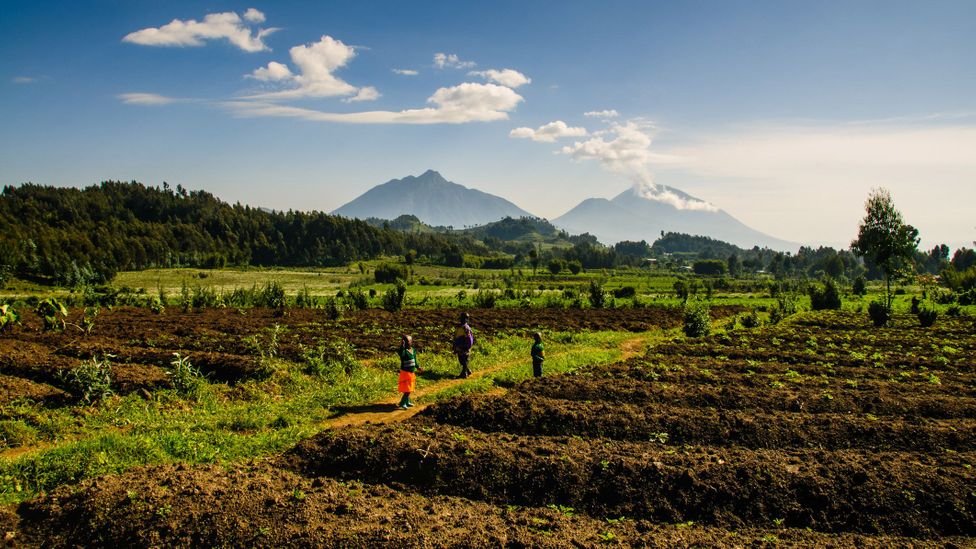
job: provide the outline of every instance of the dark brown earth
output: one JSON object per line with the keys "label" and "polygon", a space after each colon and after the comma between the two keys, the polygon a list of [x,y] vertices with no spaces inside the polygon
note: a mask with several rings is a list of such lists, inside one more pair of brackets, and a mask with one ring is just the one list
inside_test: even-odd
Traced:
{"label": "dark brown earth", "polygon": [[[0,524],[13,544],[29,546],[218,546],[591,547],[608,544],[656,547],[976,547],[976,325],[972,318],[940,319],[934,328],[922,330],[900,318],[895,327],[874,330],[860,314],[806,314],[780,326],[721,334],[699,340],[677,338],[614,365],[519,383],[505,392],[462,396],[433,406],[404,422],[394,413],[374,424],[329,428],[282,454],[249,464],[147,467],[60,488],[0,514]],[[233,354],[231,328],[214,319],[204,331],[178,335],[174,324],[158,333],[157,348],[169,351],[185,338],[194,351]],[[378,330],[381,317],[403,330],[424,333],[424,325],[393,315],[372,312],[335,333]],[[507,311],[494,321],[491,312],[479,312],[485,324],[519,331],[539,320],[534,311]],[[579,325],[609,327],[609,312],[557,311]],[[304,342],[325,323],[289,324],[283,346]],[[451,323],[450,311],[429,315],[429,345],[442,345],[433,321]],[[133,329],[119,344],[145,350],[147,333]],[[45,338],[14,336],[43,348]],[[235,337],[261,331],[256,321]],[[363,357],[380,348],[360,347]]]}

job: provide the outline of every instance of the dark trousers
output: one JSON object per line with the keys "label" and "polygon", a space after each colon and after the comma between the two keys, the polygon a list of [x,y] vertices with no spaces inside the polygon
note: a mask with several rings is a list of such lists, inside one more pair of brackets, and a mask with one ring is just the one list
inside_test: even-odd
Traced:
{"label": "dark trousers", "polygon": [[533,373],[534,377],[542,377],[542,367],[543,361],[539,360],[533,360]]}
{"label": "dark trousers", "polygon": [[457,355],[459,363],[461,367],[461,371],[460,376],[465,378],[471,376],[471,371],[469,367],[469,353],[458,353]]}

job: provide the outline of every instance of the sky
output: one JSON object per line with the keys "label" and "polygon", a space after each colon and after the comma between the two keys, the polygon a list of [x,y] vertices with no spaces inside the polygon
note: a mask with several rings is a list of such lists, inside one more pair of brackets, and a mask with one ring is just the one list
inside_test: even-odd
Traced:
{"label": "sky", "polygon": [[[606,1],[431,2],[373,1],[286,2],[80,1],[46,2],[5,0],[0,8],[0,185],[37,184],[82,187],[111,179],[207,190],[225,201],[279,209],[332,211],[377,184],[434,169],[454,182],[505,197],[531,213],[551,220],[591,196],[610,198],[634,186],[645,196],[686,208],[721,208],[755,229],[789,241],[846,248],[855,236],[871,188],[887,187],[906,221],[919,229],[923,245],[973,246],[976,239],[976,1]],[[666,186],[682,190],[701,200],[681,201]]]}

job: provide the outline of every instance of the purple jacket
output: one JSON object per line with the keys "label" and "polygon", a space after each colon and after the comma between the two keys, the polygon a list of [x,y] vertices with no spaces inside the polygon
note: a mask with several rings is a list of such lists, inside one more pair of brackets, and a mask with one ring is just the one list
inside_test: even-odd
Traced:
{"label": "purple jacket", "polygon": [[458,354],[468,354],[474,343],[473,333],[469,325],[465,323],[458,326],[455,331],[454,335],[453,344],[454,352]]}

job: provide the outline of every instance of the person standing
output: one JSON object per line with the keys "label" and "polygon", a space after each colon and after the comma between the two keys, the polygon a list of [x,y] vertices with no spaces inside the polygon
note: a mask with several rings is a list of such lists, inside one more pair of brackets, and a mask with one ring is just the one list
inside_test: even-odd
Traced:
{"label": "person standing", "polygon": [[398,385],[398,391],[403,394],[398,406],[401,409],[406,409],[415,405],[410,399],[410,395],[414,390],[416,382],[416,373],[423,370],[417,365],[416,352],[413,346],[412,336],[404,334],[401,338],[401,342],[396,352],[400,360],[400,367]]}
{"label": "person standing", "polygon": [[534,339],[534,343],[531,348],[531,353],[534,377],[542,377],[542,365],[545,359],[544,346],[542,342],[542,336],[540,332],[535,332],[533,335]]}
{"label": "person standing", "polygon": [[453,349],[458,358],[459,363],[461,367],[461,371],[458,377],[460,379],[467,378],[472,374],[469,365],[470,353],[474,343],[473,331],[469,325],[469,314],[463,311],[460,316],[460,322],[454,332],[453,345]]}

